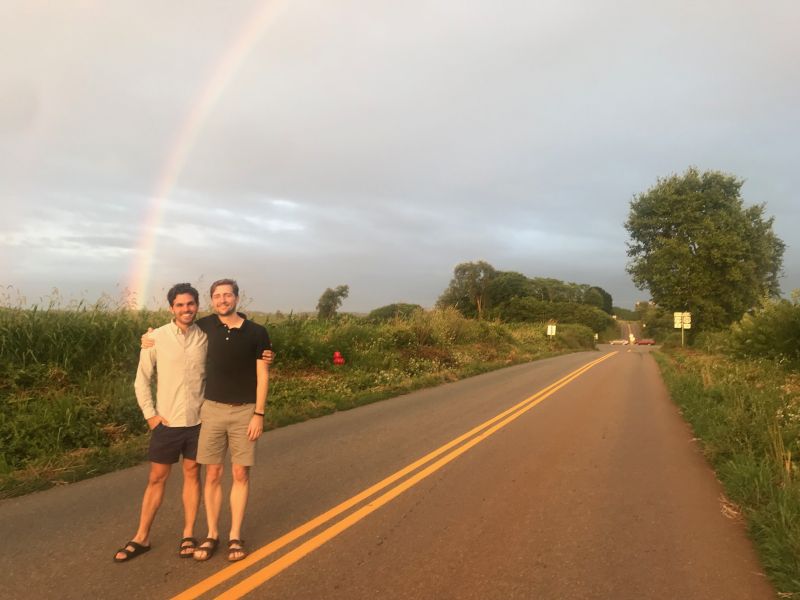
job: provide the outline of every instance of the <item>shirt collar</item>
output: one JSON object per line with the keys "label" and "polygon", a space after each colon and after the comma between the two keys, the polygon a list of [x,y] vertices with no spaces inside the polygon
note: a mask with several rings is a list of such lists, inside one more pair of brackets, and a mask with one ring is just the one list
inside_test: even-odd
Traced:
{"label": "shirt collar", "polygon": [[[176,323],[175,318],[171,322],[171,328],[174,334],[179,335],[184,335],[184,333]],[[188,328],[185,334],[186,335],[190,334],[198,327],[194,321]]]}
{"label": "shirt collar", "polygon": [[[237,311],[237,315],[243,319],[243,323],[239,327],[233,329],[243,329],[247,326],[248,320],[246,314]],[[226,324],[221,321],[220,316],[215,313],[214,316],[216,319],[216,326],[219,328],[226,328]]]}

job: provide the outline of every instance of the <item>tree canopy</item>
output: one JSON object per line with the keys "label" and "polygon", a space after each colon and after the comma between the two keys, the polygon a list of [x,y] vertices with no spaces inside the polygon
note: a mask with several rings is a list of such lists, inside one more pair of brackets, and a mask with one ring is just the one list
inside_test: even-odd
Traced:
{"label": "tree canopy", "polygon": [[779,295],[778,280],[780,276],[785,245],[772,231],[773,218],[764,218],[765,205],[744,206],[741,196],[743,181],[731,175],[717,171],[700,172],[690,167],[684,174],[661,178],[647,191],[634,197],[625,226],[630,235],[628,254],[631,259],[627,268],[639,290],[648,289],[654,302],[670,311],[689,311],[693,313],[693,323],[705,328],[723,327],[740,318],[745,312],[758,304],[762,297]]}
{"label": "tree canopy", "polygon": [[373,310],[368,314],[367,319],[372,322],[382,322],[389,321],[396,318],[407,318],[415,312],[424,310],[422,306],[418,304],[404,303],[395,303],[377,308]]}
{"label": "tree canopy", "polygon": [[[437,304],[441,307],[450,306],[460,311],[464,316],[482,318],[488,314],[492,318],[520,321],[558,319],[573,319],[566,321],[594,325],[605,322],[612,311],[612,296],[600,287],[566,282],[551,278],[531,278],[517,272],[497,270],[485,261],[458,264],[455,268],[453,277],[448,287],[440,297]],[[608,314],[598,316],[574,307],[562,307],[560,304],[589,305]],[[518,301],[526,298],[525,302]]]}
{"label": "tree canopy", "polygon": [[613,318],[602,310],[588,304],[572,302],[551,302],[539,300],[531,296],[514,298],[503,306],[502,317],[504,321],[521,322],[544,322],[553,320],[564,323],[575,323],[584,325],[595,332],[600,332],[613,325]]}
{"label": "tree canopy", "polygon": [[339,285],[335,289],[327,288],[322,294],[317,304],[318,318],[323,319],[329,319],[336,315],[337,310],[341,305],[344,299],[348,297],[349,293],[349,285]]}
{"label": "tree canopy", "polygon": [[498,272],[488,263],[484,261],[478,261],[458,264],[454,270],[454,275],[448,287],[438,301],[439,306],[453,306],[466,316],[476,316],[480,319],[483,315],[483,311],[486,306],[488,286]]}

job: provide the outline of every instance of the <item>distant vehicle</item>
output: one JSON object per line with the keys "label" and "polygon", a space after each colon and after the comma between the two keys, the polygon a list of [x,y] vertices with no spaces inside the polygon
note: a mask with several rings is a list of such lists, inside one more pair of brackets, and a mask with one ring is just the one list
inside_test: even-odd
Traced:
{"label": "distant vehicle", "polygon": [[622,339],[615,339],[608,342],[612,345],[627,345],[629,344],[628,340]]}
{"label": "distant vehicle", "polygon": [[638,340],[637,340],[636,344],[641,345],[654,345],[656,344],[655,340],[647,338],[642,338]]}

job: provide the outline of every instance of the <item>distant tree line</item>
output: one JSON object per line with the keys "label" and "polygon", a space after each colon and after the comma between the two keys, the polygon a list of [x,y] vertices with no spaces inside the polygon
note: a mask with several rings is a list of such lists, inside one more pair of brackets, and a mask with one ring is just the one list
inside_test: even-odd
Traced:
{"label": "distant tree line", "polygon": [[487,318],[520,322],[543,322],[551,320],[562,322],[584,324],[599,333],[613,323],[610,316],[613,311],[612,296],[601,287],[584,284],[570,283],[551,278],[531,277],[512,271],[499,271],[485,261],[462,263],[456,266],[450,283],[438,300],[437,307],[454,307],[466,317],[481,319]]}
{"label": "distant tree line", "polygon": [[[692,167],[682,174],[658,179],[656,185],[633,198],[625,227],[630,235],[627,269],[637,288],[650,291],[651,301],[639,303],[633,311],[613,306],[611,295],[599,286],[566,282],[554,278],[530,277],[518,272],[497,270],[486,261],[464,262],[455,267],[451,281],[437,301],[438,308],[455,307],[464,317],[515,322],[538,322],[551,321],[584,324],[599,333],[613,324],[611,314],[622,320],[641,320],[648,337],[667,338],[673,331],[673,312],[691,312],[692,332],[724,329],[778,297],[785,243],[772,231],[773,219],[766,216],[764,204],[745,206],[741,196],[742,179],[717,171],[701,172]],[[324,291],[317,307],[319,319],[332,319],[349,291],[347,285]],[[373,321],[383,321],[406,316],[422,308],[415,304],[396,303],[376,309],[367,317]]]}

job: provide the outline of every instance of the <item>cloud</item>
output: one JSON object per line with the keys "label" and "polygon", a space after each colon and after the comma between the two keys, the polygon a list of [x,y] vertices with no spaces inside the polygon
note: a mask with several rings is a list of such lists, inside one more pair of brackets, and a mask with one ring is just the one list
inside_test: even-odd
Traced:
{"label": "cloud", "polygon": [[[748,203],[766,202],[777,232],[787,242],[785,290],[798,287],[794,146],[800,130],[795,114],[800,95],[800,42],[792,25],[800,14],[797,3],[665,2],[508,2],[501,9],[485,0],[387,2],[299,0],[284,4],[249,53],[234,69],[199,127],[167,196],[157,233],[152,279],[155,290],[181,280],[235,273],[254,300],[274,309],[312,308],[325,287],[346,283],[352,288],[344,308],[363,310],[400,300],[432,305],[460,261],[486,259],[499,269],[600,285],[612,293],[616,303],[629,306],[647,294],[634,289],[625,271],[625,221],[630,200],[662,177],[690,166],[730,171],[748,180],[743,192]],[[13,0],[0,7],[0,195],[4,210],[0,239],[7,282],[36,291],[54,285],[98,294],[124,284],[142,242],[157,190],[189,116],[211,89],[210,78],[240,36],[258,2],[235,3],[220,12],[216,2],[175,3],[131,2],[44,5]]]}

